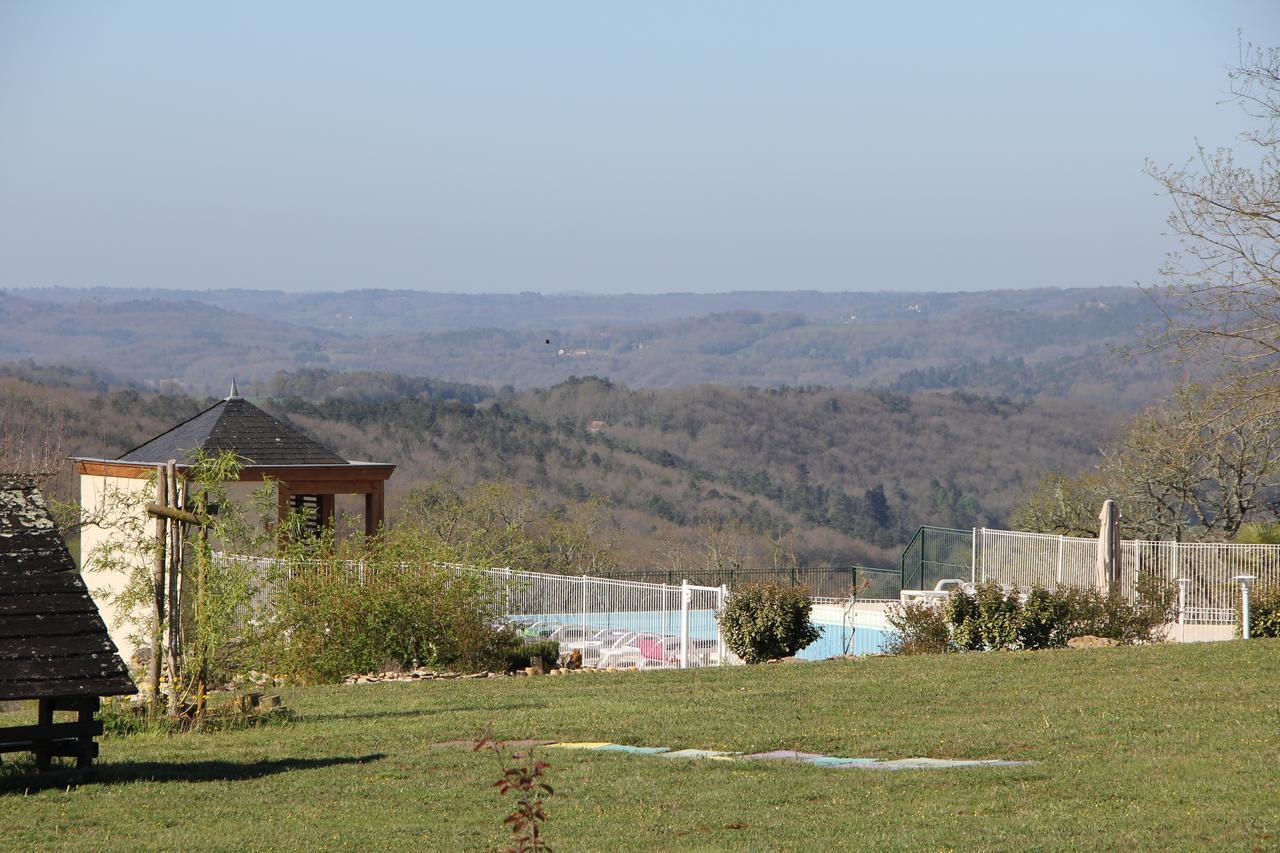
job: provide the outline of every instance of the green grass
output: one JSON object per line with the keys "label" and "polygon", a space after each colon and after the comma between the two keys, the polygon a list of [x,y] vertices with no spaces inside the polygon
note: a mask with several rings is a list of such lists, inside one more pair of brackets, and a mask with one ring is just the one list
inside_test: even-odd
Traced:
{"label": "green grass", "polygon": [[105,737],[96,784],[0,795],[1,845],[14,848],[468,849],[499,846],[507,804],[490,785],[499,774],[492,756],[432,743],[475,736],[491,724],[495,735],[748,751],[788,748],[851,756],[1031,759],[1035,766],[892,772],[839,771],[776,763],[684,762],[645,757],[544,749],[556,793],[549,804],[548,838],[559,851],[673,848],[806,849],[833,848],[1274,848],[1280,843],[1280,641],[850,661],[693,671],[310,688],[285,691],[285,700],[301,717],[291,724],[206,735]]}

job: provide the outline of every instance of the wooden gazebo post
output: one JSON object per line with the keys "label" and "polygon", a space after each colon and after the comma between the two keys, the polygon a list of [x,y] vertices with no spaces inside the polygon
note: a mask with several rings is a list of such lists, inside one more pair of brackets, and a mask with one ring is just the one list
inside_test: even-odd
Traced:
{"label": "wooden gazebo post", "polygon": [[372,482],[372,489],[365,494],[365,509],[364,513],[365,531],[365,536],[375,536],[384,523],[384,480],[377,480]]}

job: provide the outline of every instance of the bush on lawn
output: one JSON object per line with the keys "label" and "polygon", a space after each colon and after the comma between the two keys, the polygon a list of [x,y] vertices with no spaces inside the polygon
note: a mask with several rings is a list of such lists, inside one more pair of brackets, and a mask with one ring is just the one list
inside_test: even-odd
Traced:
{"label": "bush on lawn", "polygon": [[[1138,579],[1135,602],[1088,588],[1066,586],[1051,590],[1035,585],[1023,599],[1017,587],[1006,590],[993,581],[978,584],[972,593],[957,589],[941,608],[923,604],[902,606],[890,612],[889,622],[899,635],[889,644],[890,653],[905,654],[948,650],[983,651],[1006,649],[1028,650],[1065,647],[1070,638],[1087,635],[1109,638],[1125,644],[1162,642],[1164,628],[1176,615],[1176,591],[1152,576],[1144,575]],[[943,642],[944,627],[948,635]]]}
{"label": "bush on lawn", "polygon": [[1252,591],[1250,598],[1250,637],[1262,637],[1269,638],[1280,637],[1280,583],[1261,587]]}
{"label": "bush on lawn", "polygon": [[743,585],[731,593],[720,616],[721,629],[726,646],[747,663],[756,663],[793,655],[817,640],[821,633],[810,620],[811,602],[807,589],[772,583]]}
{"label": "bush on lawn", "polygon": [[549,667],[555,667],[559,660],[559,641],[545,639],[531,640],[524,638],[513,628],[506,628],[500,632],[494,643],[494,652],[487,661],[487,668],[494,671],[514,672],[531,666],[533,658],[538,657]]}
{"label": "bush on lawn", "polygon": [[506,659],[505,649],[511,647],[497,621],[491,585],[484,577],[460,575],[445,569],[425,567],[408,572],[381,572],[363,584],[343,566],[296,572],[279,593],[275,610],[277,670],[308,681],[334,681],[350,674],[379,670],[391,665],[409,666],[414,659],[427,666],[480,668]]}
{"label": "bush on lawn", "polygon": [[887,654],[904,655],[942,653],[952,650],[951,629],[944,609],[925,602],[914,602],[889,608],[886,619],[895,632],[886,642],[884,649]]}
{"label": "bush on lawn", "polygon": [[515,632],[501,625],[498,588],[487,576],[440,567],[421,541],[405,532],[390,531],[373,538],[355,537],[339,540],[328,530],[317,536],[299,536],[285,543],[272,583],[274,589],[264,660],[259,668],[307,681],[337,681],[347,675],[418,664],[446,668],[504,668],[512,649],[521,645]]}
{"label": "bush on lawn", "polygon": [[959,589],[948,599],[946,607],[948,619],[952,626],[954,645],[963,650],[989,650],[1018,648],[1018,632],[1021,625],[1022,613],[1016,589],[1005,592],[997,582],[989,581],[978,585],[972,595]]}

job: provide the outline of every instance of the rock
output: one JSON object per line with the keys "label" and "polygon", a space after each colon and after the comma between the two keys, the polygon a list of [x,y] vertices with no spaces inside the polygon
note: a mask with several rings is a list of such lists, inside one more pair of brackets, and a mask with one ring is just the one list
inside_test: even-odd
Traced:
{"label": "rock", "polygon": [[1112,647],[1120,645],[1117,640],[1089,635],[1078,636],[1067,640],[1067,646],[1074,649]]}

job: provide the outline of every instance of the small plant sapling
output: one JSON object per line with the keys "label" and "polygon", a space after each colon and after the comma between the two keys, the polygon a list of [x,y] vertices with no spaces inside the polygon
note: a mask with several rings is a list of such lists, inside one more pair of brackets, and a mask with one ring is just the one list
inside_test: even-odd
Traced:
{"label": "small plant sapling", "polygon": [[[531,851],[551,851],[542,834],[542,826],[548,818],[543,804],[555,791],[543,778],[552,765],[536,758],[532,750],[508,752],[506,743],[492,738],[487,730],[473,747],[475,751],[490,749],[497,759],[503,775],[491,786],[498,789],[500,794],[516,793],[515,809],[502,821],[512,832],[511,843],[506,849],[510,853],[527,853]],[[515,762],[508,767],[508,761]]]}

